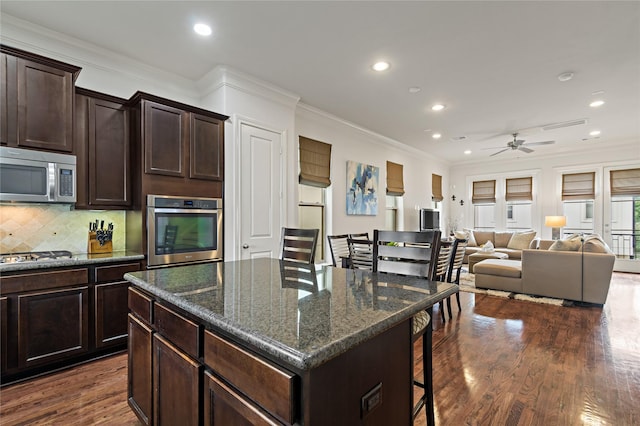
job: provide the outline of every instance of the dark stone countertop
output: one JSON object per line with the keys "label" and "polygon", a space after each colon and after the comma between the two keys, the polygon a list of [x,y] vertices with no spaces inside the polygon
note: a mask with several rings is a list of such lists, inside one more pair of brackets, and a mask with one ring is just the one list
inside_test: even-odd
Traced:
{"label": "dark stone countertop", "polygon": [[82,253],[72,254],[72,258],[35,261],[21,262],[6,264],[0,264],[0,274],[3,273],[17,271],[29,271],[54,268],[63,267],[70,267],[93,264],[144,260],[144,255],[137,252],[122,250],[124,251],[114,251],[110,253],[92,254]]}
{"label": "dark stone countertop", "polygon": [[125,279],[158,299],[168,302],[195,316],[208,329],[225,333],[240,342],[300,370],[311,369],[424,310],[457,291],[458,285],[415,278],[324,266],[317,268],[311,280],[299,281],[283,280],[281,270],[284,262],[274,259],[262,258],[251,260],[211,263],[152,270],[125,274]]}

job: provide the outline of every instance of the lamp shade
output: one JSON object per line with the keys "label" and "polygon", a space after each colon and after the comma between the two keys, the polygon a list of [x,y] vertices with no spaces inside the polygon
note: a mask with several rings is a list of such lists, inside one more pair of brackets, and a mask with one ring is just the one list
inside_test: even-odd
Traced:
{"label": "lamp shade", "polygon": [[545,226],[550,227],[562,227],[566,225],[566,216],[545,216]]}

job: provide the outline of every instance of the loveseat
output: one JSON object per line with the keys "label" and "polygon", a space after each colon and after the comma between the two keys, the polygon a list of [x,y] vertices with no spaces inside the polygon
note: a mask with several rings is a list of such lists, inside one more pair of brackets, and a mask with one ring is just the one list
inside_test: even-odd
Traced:
{"label": "loveseat", "polygon": [[494,251],[507,254],[511,260],[517,260],[521,259],[523,249],[530,248],[536,236],[536,232],[532,230],[519,232],[506,232],[484,231],[465,229],[463,232],[456,232],[456,238],[465,238],[469,241],[465,251],[464,263],[468,263],[468,259],[469,255],[479,252],[488,241],[491,241],[494,247]]}
{"label": "loveseat", "polygon": [[497,260],[486,260],[475,265],[475,285],[479,288],[487,288],[598,304],[605,304],[616,257],[599,237],[581,237],[571,245],[547,240],[535,241],[540,249],[526,249],[522,251],[521,261]]}

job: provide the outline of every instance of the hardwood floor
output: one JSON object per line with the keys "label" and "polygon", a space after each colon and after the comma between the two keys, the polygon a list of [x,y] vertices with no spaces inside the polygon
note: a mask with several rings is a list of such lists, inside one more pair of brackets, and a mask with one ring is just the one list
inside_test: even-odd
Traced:
{"label": "hardwood floor", "polygon": [[[615,273],[605,307],[558,307],[470,293],[461,293],[462,312],[443,325],[436,307],[434,313],[434,379],[437,425],[640,425],[640,275]],[[126,354],[121,354],[55,374],[0,389],[0,425],[48,424],[85,425],[97,424],[140,425],[126,401]],[[423,411],[416,420],[416,425],[426,424]],[[416,353],[416,367],[421,366],[421,357]]]}

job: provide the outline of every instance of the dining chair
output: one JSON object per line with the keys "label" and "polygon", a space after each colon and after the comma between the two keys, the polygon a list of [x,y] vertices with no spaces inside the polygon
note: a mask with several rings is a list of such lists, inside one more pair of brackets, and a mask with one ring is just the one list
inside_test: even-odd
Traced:
{"label": "dining chair", "polygon": [[[451,258],[453,250],[453,243],[448,243],[441,242],[437,260],[436,265],[436,269],[434,273],[434,277],[436,280],[446,282],[448,274],[451,264]],[[439,302],[439,308],[441,316],[442,322],[446,322],[445,315],[445,301],[443,300]]]}
{"label": "dining chair", "polygon": [[319,229],[309,229],[287,228],[283,227],[281,241],[281,260],[288,260],[308,264],[315,263],[315,255]]}
{"label": "dining chair", "polygon": [[341,235],[328,235],[327,238],[332,258],[333,266],[341,266],[343,257],[348,259],[349,255],[348,239],[349,234],[343,234]]}
{"label": "dining chair", "polygon": [[354,239],[359,239],[371,241],[369,236],[368,232],[363,232],[361,233],[350,233],[349,236],[350,237]]}
{"label": "dining chair", "polygon": [[[456,239],[453,243],[449,265],[447,273],[447,282],[459,285],[460,276],[465,252],[468,241],[467,239]],[[446,300],[449,318],[452,319],[451,296],[448,296]],[[459,312],[461,312],[461,307],[459,291],[458,290],[455,294]]]}
{"label": "dining chair", "polygon": [[354,238],[350,235],[348,239],[349,259],[350,268],[355,269],[362,269],[371,271],[373,263],[373,253],[372,248],[373,242],[367,238],[359,237],[361,238]]}
{"label": "dining chair", "polygon": [[[440,247],[440,231],[430,230],[417,232],[403,231],[388,231],[374,230],[373,253],[373,272],[388,273],[420,277],[429,280],[433,280],[437,271],[436,264]],[[432,307],[415,315],[412,319],[412,342],[422,338],[424,380],[421,382],[412,377],[412,384],[425,390],[423,394],[413,408],[412,416],[414,420],[424,406],[426,411],[427,425],[432,426],[434,421],[433,384],[432,379]]]}

